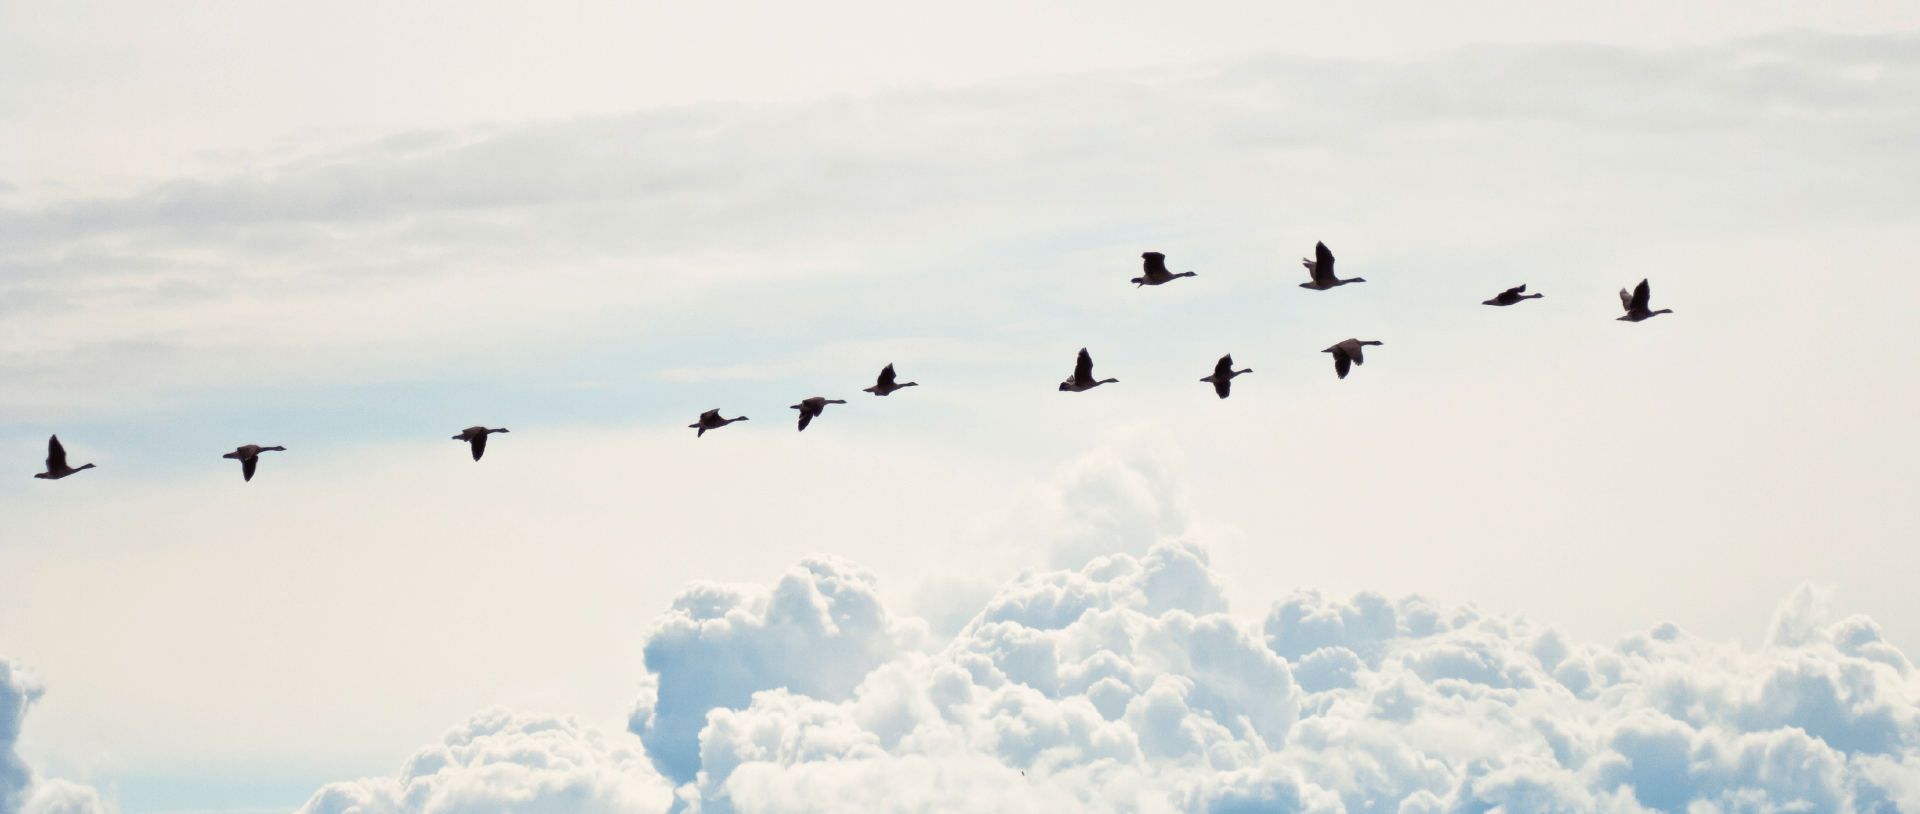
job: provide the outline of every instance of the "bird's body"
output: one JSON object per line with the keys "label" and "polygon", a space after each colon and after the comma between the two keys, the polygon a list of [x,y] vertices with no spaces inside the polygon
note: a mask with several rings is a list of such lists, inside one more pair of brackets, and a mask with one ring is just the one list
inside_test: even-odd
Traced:
{"label": "bird's body", "polygon": [[1334,273],[1334,256],[1323,241],[1316,244],[1314,259],[1302,259],[1303,266],[1309,271],[1311,279],[1308,283],[1303,283],[1299,287],[1317,290],[1324,290],[1350,283],[1366,282],[1363,278],[1338,279]]}
{"label": "bird's body", "polygon": [[48,454],[46,461],[47,472],[34,474],[35,478],[54,480],[63,478],[85,469],[95,468],[94,464],[88,463],[78,467],[68,466],[66,453],[63,446],[56,435],[50,436]]}
{"label": "bird's body", "polygon": [[1253,372],[1252,369],[1233,370],[1233,362],[1230,354],[1220,357],[1215,368],[1213,374],[1199,381],[1212,383],[1219,398],[1224,399],[1230,395],[1231,381],[1235,376]]}
{"label": "bird's body", "polygon": [[803,431],[807,428],[813,418],[820,416],[827,404],[845,404],[845,401],[816,396],[805,399],[799,404],[792,405],[791,409],[799,410],[798,430]]}
{"label": "bird's body", "polygon": [[259,454],[266,451],[286,451],[283,446],[263,446],[250,444],[238,447],[235,451],[224,454],[222,458],[235,459],[241,461],[244,480],[249,482],[255,473],[257,466]]}
{"label": "bird's body", "polygon": [[1649,310],[1650,288],[1648,280],[1643,279],[1635,288],[1631,294],[1624,288],[1619,292],[1623,307],[1627,313],[1623,316],[1616,319],[1621,321],[1639,322],[1656,315],[1672,313],[1671,309]]}
{"label": "bird's body", "polygon": [[509,431],[505,428],[490,429],[483,426],[473,426],[464,430],[458,435],[454,436],[452,440],[465,441],[470,444],[473,460],[477,462],[481,459],[487,444],[487,436],[491,433],[505,433]]}
{"label": "bird's body", "polygon": [[1542,298],[1543,294],[1525,294],[1527,286],[1523,284],[1519,286],[1502,292],[1494,298],[1483,302],[1484,305],[1499,306],[1509,306],[1527,299]]}
{"label": "bird's body", "polygon": [[743,416],[730,419],[721,418],[717,408],[702,413],[696,423],[687,426],[697,429],[696,437],[702,437],[705,431],[719,428],[734,422],[747,420],[747,417]]}
{"label": "bird's body", "polygon": [[1143,276],[1131,279],[1137,287],[1147,285],[1160,285],[1177,278],[1198,276],[1196,272],[1190,271],[1179,273],[1172,273],[1166,267],[1164,254],[1157,252],[1147,252],[1142,255],[1144,262]]}
{"label": "bird's body", "polygon": [[876,383],[873,387],[863,389],[864,392],[869,392],[876,396],[886,396],[895,391],[906,387],[917,386],[917,382],[896,383],[896,376],[893,366],[890,362],[881,372]]}
{"label": "bird's body", "polygon": [[1370,345],[1383,345],[1381,341],[1367,340],[1361,340],[1350,338],[1322,351],[1333,354],[1337,374],[1340,379],[1344,379],[1350,370],[1350,366],[1364,364],[1363,347]]}
{"label": "bird's body", "polygon": [[1106,383],[1118,383],[1117,379],[1094,380],[1092,372],[1093,364],[1087,349],[1082,348],[1079,352],[1074,373],[1059,385],[1059,391],[1076,392],[1085,391]]}

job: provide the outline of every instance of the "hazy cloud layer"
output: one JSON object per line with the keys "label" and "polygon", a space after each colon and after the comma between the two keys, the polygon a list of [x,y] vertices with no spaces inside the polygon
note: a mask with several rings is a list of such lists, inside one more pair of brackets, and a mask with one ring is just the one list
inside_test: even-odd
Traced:
{"label": "hazy cloud layer", "polygon": [[[586,120],[410,134],[268,168],[168,182],[122,198],[74,200],[0,211],[0,305],[13,327],[0,334],[0,374],[16,383],[2,408],[62,402],[90,389],[145,390],[211,382],[253,386],[316,380],[380,381],[426,375],[432,364],[491,357],[496,372],[526,367],[531,350],[628,337],[714,333],[750,341],[797,313],[886,332],[960,336],[947,323],[986,318],[1031,328],[1052,308],[1098,312],[1110,304],[1067,294],[1087,251],[1149,239],[1206,240],[1211,259],[1284,266],[1271,225],[1335,221],[1370,231],[1375,255],[1465,251],[1461,220],[1537,224],[1498,247],[1518,257],[1597,250],[1644,256],[1649,245],[1697,239],[1702,229],[1813,228],[1910,212],[1911,141],[1920,130],[1920,43],[1905,37],[1834,37],[1800,34],[1664,52],[1584,45],[1475,47],[1408,64],[1267,57],[1197,67],[1031,77],[962,89],[897,91],[800,105],[711,105]],[[737,358],[661,364],[669,380],[763,376]],[[732,318],[702,324],[679,318],[689,303],[726,297]],[[1632,253],[1595,238],[1622,229],[1637,230]],[[871,339],[843,327],[828,339]]]}

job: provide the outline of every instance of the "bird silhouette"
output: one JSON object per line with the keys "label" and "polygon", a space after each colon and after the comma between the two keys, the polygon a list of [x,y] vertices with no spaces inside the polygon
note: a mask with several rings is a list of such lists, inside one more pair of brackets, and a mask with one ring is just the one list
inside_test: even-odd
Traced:
{"label": "bird silhouette", "polygon": [[94,464],[88,463],[78,467],[70,467],[67,462],[66,451],[56,435],[52,435],[49,440],[46,464],[47,472],[34,474],[35,478],[54,480],[63,478],[85,469],[95,468]]}
{"label": "bird silhouette", "polygon": [[1482,302],[1486,305],[1497,306],[1506,306],[1515,304],[1526,299],[1542,298],[1543,294],[1525,294],[1527,286],[1523,284],[1519,286],[1502,292],[1492,299]]}
{"label": "bird silhouette", "polygon": [[482,426],[473,426],[464,430],[458,435],[454,436],[452,440],[467,441],[471,447],[472,457],[475,462],[480,460],[486,448],[488,434],[493,433],[505,433],[509,431],[505,428],[491,429]]}
{"label": "bird silhouette", "polygon": [[1317,290],[1323,290],[1351,283],[1365,282],[1364,278],[1338,279],[1334,273],[1335,258],[1324,242],[1317,242],[1315,250],[1315,259],[1310,260],[1303,258],[1302,262],[1310,274],[1311,282],[1300,284],[1300,287]]}
{"label": "bird silhouette", "polygon": [[1177,278],[1198,276],[1196,272],[1190,271],[1178,273],[1171,273],[1166,267],[1164,254],[1157,252],[1147,252],[1142,255],[1144,262],[1144,271],[1143,276],[1129,280],[1136,283],[1136,287],[1147,285],[1160,285]]}
{"label": "bird silhouette", "polygon": [[895,383],[896,376],[893,365],[889,363],[881,372],[876,383],[873,387],[863,389],[864,392],[869,392],[876,396],[886,396],[895,391],[906,387],[917,386],[917,382]]}
{"label": "bird silhouette", "polygon": [[1059,385],[1059,391],[1078,392],[1088,390],[1106,383],[1118,383],[1117,379],[1112,378],[1101,380],[1095,380],[1092,373],[1093,363],[1087,349],[1083,348],[1079,351],[1073,375]]}
{"label": "bird silhouette", "polygon": [[1322,351],[1333,354],[1337,374],[1340,379],[1344,379],[1350,370],[1350,366],[1364,364],[1363,347],[1369,345],[1383,345],[1381,341],[1361,340],[1350,338]]}
{"label": "bird silhouette", "polygon": [[1639,322],[1660,314],[1673,313],[1669,308],[1656,311],[1649,311],[1650,289],[1648,280],[1643,279],[1630,294],[1623,288],[1619,293],[1626,314],[1616,319],[1622,321]]}
{"label": "bird silhouette", "polygon": [[813,418],[822,415],[826,404],[846,404],[844,400],[832,399],[817,396],[804,399],[800,404],[792,405],[791,409],[799,410],[798,430],[803,431],[807,428]]}
{"label": "bird silhouette", "polygon": [[1219,359],[1212,374],[1199,381],[1212,383],[1219,398],[1224,399],[1230,395],[1231,381],[1234,376],[1253,372],[1252,369],[1233,370],[1232,356],[1228,354]]}
{"label": "bird silhouette", "polygon": [[745,416],[729,419],[724,419],[720,417],[718,408],[701,413],[698,422],[687,426],[697,429],[696,437],[702,437],[705,431],[719,428],[734,422],[748,420]]}
{"label": "bird silhouette", "polygon": [[250,444],[238,447],[234,452],[226,453],[221,457],[231,459],[237,459],[241,461],[244,480],[250,482],[256,471],[259,454],[266,451],[286,451],[283,446],[263,446]]}

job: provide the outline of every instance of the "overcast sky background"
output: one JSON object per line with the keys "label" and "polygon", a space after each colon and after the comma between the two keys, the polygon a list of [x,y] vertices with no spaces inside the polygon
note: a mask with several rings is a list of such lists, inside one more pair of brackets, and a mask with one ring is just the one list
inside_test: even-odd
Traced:
{"label": "overcast sky background", "polygon": [[[950,634],[1022,566],[1065,567],[1181,535],[1208,546],[1235,613],[1254,618],[1294,588],[1422,594],[1543,620],[1600,643],[1668,619],[1703,637],[1757,642],[1776,603],[1804,579],[1835,586],[1836,608],[1872,614],[1896,646],[1920,647],[1914,486],[1920,190],[1920,8],[1909,3],[1313,4],[824,4],[478,4],[0,3],[0,452],[18,477],[0,478],[0,649],[45,679],[21,748],[41,772],[115,789],[124,812],[296,806],[325,781],[378,774],[487,704],[621,722],[635,696],[647,623],[691,579],[768,582],[806,553],[834,551],[875,571],[886,599]],[[1325,292],[1297,288],[1316,239],[1368,283]],[[1054,390],[1083,345],[1118,385],[1076,395]],[[31,480],[52,431],[90,471],[59,483]],[[1645,277],[1666,317],[1621,324],[1615,291]],[[1128,285],[1147,249],[1200,276],[1149,290]],[[1343,382],[1320,349],[1349,336],[1385,341]],[[1254,372],[1222,403],[1198,380],[1224,352]],[[283,444],[248,484],[218,455],[242,443]],[[475,422],[509,427],[477,465],[448,436]],[[879,400],[859,392],[888,361],[922,386]],[[799,435],[787,406],[813,394],[848,399]],[[714,406],[752,419],[696,440],[685,424]],[[1478,303],[1521,282],[1547,297],[1502,310]]]}

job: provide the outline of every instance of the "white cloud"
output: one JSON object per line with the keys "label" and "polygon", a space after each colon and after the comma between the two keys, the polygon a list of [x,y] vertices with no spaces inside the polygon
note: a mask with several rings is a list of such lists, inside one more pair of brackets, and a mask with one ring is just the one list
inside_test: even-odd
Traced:
{"label": "white cloud", "polygon": [[585,814],[659,814],[672,803],[671,786],[654,771],[639,743],[625,733],[609,734],[566,717],[520,713],[495,708],[480,713],[447,733],[442,744],[425,748],[411,756],[397,775],[330,784],[317,792],[301,809],[301,814],[383,814],[443,812],[581,812]]}
{"label": "white cloud", "polygon": [[60,779],[39,779],[16,751],[27,709],[44,693],[44,687],[25,667],[0,655],[0,814],[101,814],[112,810],[93,787]]}
{"label": "white cloud", "polygon": [[[1552,627],[1413,597],[1394,600],[1368,593],[1341,602],[1303,591],[1275,605],[1260,625],[1231,616],[1204,548],[1163,542],[1144,555],[1099,557],[1077,570],[1026,571],[1010,581],[941,652],[930,654],[900,646],[849,689],[849,662],[819,659],[811,648],[774,649],[759,635],[721,640],[678,660],[650,647],[649,667],[663,684],[685,685],[718,665],[762,664],[765,687],[740,704],[741,676],[725,679],[734,701],[671,710],[664,700],[642,704],[653,715],[701,716],[698,773],[678,791],[690,811],[1299,811],[1332,812],[1517,811],[1909,811],[1920,787],[1920,715],[1912,667],[1864,616],[1826,623],[1810,588],[1782,605],[1771,642],[1756,650],[1701,640],[1667,623],[1607,646],[1569,643]],[[717,620],[732,608],[758,619],[767,594],[700,586],[684,595],[654,641],[682,642],[693,605]],[[884,610],[864,605],[853,618],[875,642]],[[810,681],[831,686],[826,698],[799,689]]]}
{"label": "white cloud", "polygon": [[787,571],[774,586],[697,583],[683,591],[655,624],[644,651],[654,684],[633,710],[630,724],[663,772],[681,781],[691,780],[702,762],[699,738],[709,709],[745,706],[755,692],[780,688],[833,702],[847,698],[870,671],[920,647],[927,635],[924,621],[888,614],[877,592],[876,578],[863,568],[836,556],[815,554]]}

